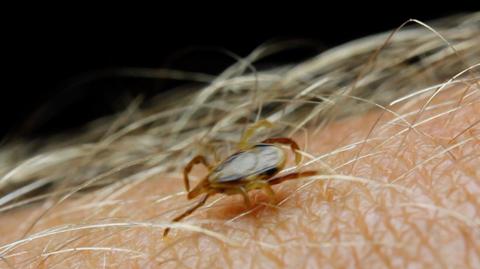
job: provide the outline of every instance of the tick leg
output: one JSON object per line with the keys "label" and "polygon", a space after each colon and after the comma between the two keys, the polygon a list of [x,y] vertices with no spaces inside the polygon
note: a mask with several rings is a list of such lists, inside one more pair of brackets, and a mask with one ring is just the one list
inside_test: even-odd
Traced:
{"label": "tick leg", "polygon": [[256,122],[247,128],[247,129],[244,133],[238,145],[238,148],[242,150],[243,149],[245,149],[249,147],[249,141],[252,136],[261,128],[273,128],[273,124],[269,121],[264,119]]}
{"label": "tick leg", "polygon": [[246,191],[243,187],[239,187],[238,190],[238,191],[242,196],[244,200],[245,204],[247,207],[248,208],[252,207],[251,206],[251,204],[250,200]]}
{"label": "tick leg", "polygon": [[264,184],[263,189],[265,192],[269,197],[271,204],[275,204],[276,202],[276,198],[275,193],[271,187],[269,183],[265,182],[265,186]]}
{"label": "tick leg", "polygon": [[[171,221],[173,222],[177,222],[188,216],[194,212],[197,209],[203,205],[204,205],[207,200],[209,196],[209,194],[206,194],[197,204],[180,215],[176,217]],[[168,234],[170,230],[170,228],[169,227],[164,230],[163,237],[166,237]]]}
{"label": "tick leg", "polygon": [[276,200],[275,192],[273,190],[270,185],[268,181],[262,180],[257,180],[248,184],[247,188],[250,190],[253,189],[263,189],[263,190],[269,197],[271,203],[274,204]]}
{"label": "tick leg", "polygon": [[315,171],[305,171],[303,172],[298,172],[292,173],[269,180],[268,183],[271,185],[273,185],[281,183],[287,180],[296,179],[298,178],[312,176],[317,174],[317,172]]}
{"label": "tick leg", "polygon": [[189,178],[188,175],[192,169],[194,165],[198,164],[200,163],[204,165],[205,165],[210,171],[211,167],[206,160],[204,156],[200,155],[199,155],[195,157],[185,166],[184,171],[184,184],[187,192],[191,191],[190,190]]}
{"label": "tick leg", "polygon": [[262,188],[269,197],[270,201],[271,204],[275,204],[276,200],[275,192],[274,192],[269,183],[264,181],[261,181],[257,183],[260,186],[262,186]]}
{"label": "tick leg", "polygon": [[292,151],[295,155],[295,162],[297,165],[301,163],[302,159],[302,155],[298,152],[299,148],[298,144],[293,140],[289,138],[283,137],[278,137],[276,138],[270,138],[263,141],[262,142],[262,143],[271,144],[282,144],[289,145]]}

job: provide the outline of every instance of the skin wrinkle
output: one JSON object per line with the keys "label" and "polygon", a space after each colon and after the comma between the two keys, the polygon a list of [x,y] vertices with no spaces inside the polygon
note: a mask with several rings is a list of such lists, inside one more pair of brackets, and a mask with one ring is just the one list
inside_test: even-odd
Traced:
{"label": "skin wrinkle", "polygon": [[[412,266],[442,268],[477,268],[480,264],[480,236],[479,232],[480,162],[479,118],[480,112],[479,89],[470,83],[467,88],[472,94],[458,102],[465,91],[465,86],[447,87],[425,107],[433,92],[387,108],[395,112],[374,111],[330,122],[326,127],[314,134],[315,126],[306,129],[309,140],[306,152],[314,158],[348,145],[356,146],[323,157],[322,162],[333,168],[325,175],[353,176],[371,181],[375,184],[332,177],[333,179],[289,181],[273,187],[281,203],[271,206],[265,194],[255,191],[249,194],[254,208],[245,208],[241,197],[216,195],[211,202],[181,223],[187,226],[172,229],[171,237],[162,242],[163,224],[196,201],[187,202],[184,195],[182,181],[179,172],[155,174],[111,192],[85,194],[76,199],[68,199],[54,208],[50,214],[39,221],[29,235],[56,227],[62,232],[28,241],[7,252],[0,262],[0,268],[12,265],[24,268],[98,267],[115,268],[208,268],[250,268],[275,267],[298,268],[322,265],[326,267],[393,268]],[[26,220],[36,209],[36,204],[0,215],[0,253],[6,250],[3,246],[20,239],[23,231],[18,231],[18,220]],[[108,226],[113,223],[129,223],[129,221],[146,223],[138,226]],[[99,225],[91,230],[68,228],[72,225]],[[191,183],[197,183],[204,171],[196,170]],[[303,169],[324,169],[317,161]],[[305,146],[304,135],[294,137]],[[409,123],[398,120],[398,115],[407,115],[404,119]],[[397,186],[408,189],[407,193],[398,190]],[[447,104],[430,110],[429,108],[439,104]],[[103,202],[96,207],[94,201]],[[396,121],[402,125],[388,124]],[[124,255],[127,251],[136,255]]]}

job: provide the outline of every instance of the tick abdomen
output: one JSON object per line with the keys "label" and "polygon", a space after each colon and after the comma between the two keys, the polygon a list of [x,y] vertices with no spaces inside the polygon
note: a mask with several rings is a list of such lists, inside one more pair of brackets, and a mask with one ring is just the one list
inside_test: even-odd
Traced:
{"label": "tick abdomen", "polygon": [[229,157],[215,168],[208,177],[209,182],[216,183],[226,183],[241,180],[251,176],[264,174],[270,176],[276,173],[283,165],[285,161],[285,155],[282,149],[274,145],[268,144],[258,144],[251,148],[237,153]]}

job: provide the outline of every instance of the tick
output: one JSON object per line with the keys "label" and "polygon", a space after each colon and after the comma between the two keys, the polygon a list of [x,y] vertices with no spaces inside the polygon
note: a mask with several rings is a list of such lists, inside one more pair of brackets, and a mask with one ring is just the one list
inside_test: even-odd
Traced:
{"label": "tick", "polygon": [[[251,203],[248,196],[248,191],[256,189],[263,189],[273,202],[275,194],[271,186],[275,185],[287,180],[303,177],[315,175],[315,171],[296,172],[277,177],[274,177],[284,168],[286,161],[286,155],[280,145],[288,145],[294,154],[296,165],[300,164],[303,156],[298,152],[299,148],[298,144],[290,138],[282,137],[269,138],[259,143],[251,144],[249,142],[250,138],[254,135],[257,130],[263,127],[272,128],[273,124],[266,120],[262,120],[257,122],[248,128],[243,135],[238,145],[238,151],[215,166],[211,166],[207,161],[205,157],[201,155],[194,157],[185,167],[183,173],[185,186],[188,200],[193,199],[200,195],[205,194],[197,204],[172,220],[172,222],[177,222],[188,216],[204,204],[210,196],[219,193],[223,193],[228,195],[241,194],[247,207],[251,207]],[[193,167],[198,164],[203,164],[208,169],[208,173],[200,182],[200,183],[190,191],[189,174]],[[170,228],[166,228],[163,235],[165,237],[168,235]]]}

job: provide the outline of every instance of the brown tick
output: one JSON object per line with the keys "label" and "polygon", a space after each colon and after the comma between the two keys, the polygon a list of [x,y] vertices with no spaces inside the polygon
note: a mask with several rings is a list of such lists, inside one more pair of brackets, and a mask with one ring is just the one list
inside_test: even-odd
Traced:
{"label": "brown tick", "polygon": [[[183,171],[185,188],[188,193],[186,197],[190,200],[202,194],[205,194],[197,204],[172,220],[172,222],[177,222],[188,216],[205,203],[209,197],[217,193],[223,193],[229,195],[238,194],[242,195],[246,206],[250,208],[251,204],[247,194],[250,190],[257,189],[263,189],[273,202],[275,194],[271,186],[282,182],[286,180],[315,175],[316,171],[295,172],[274,178],[274,176],[284,168],[286,161],[286,154],[279,145],[281,144],[289,146],[295,155],[295,161],[297,165],[302,161],[302,155],[298,152],[299,148],[296,142],[289,138],[282,137],[270,138],[256,144],[249,144],[249,140],[257,130],[263,127],[270,128],[274,126],[269,121],[261,120],[249,127],[243,135],[238,146],[238,151],[217,165],[211,166],[206,160],[204,156],[199,155],[193,158],[186,166]],[[195,164],[202,164],[206,166],[209,172],[196,187],[190,190],[189,178],[188,175]],[[166,228],[164,232],[164,238],[169,232],[170,228]]]}

